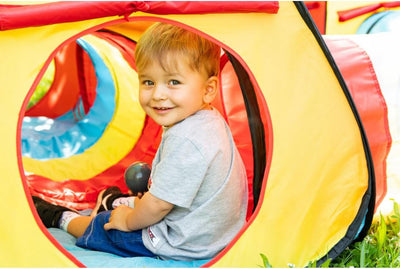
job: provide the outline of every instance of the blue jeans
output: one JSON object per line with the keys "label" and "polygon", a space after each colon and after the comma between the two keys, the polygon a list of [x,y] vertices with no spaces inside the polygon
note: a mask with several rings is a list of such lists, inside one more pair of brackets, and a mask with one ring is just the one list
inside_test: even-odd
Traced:
{"label": "blue jeans", "polygon": [[142,240],[142,230],[140,230],[129,232],[125,232],[114,230],[105,231],[103,225],[109,221],[111,211],[105,211],[100,213],[93,219],[83,235],[77,239],[76,245],[84,248],[106,252],[115,254],[120,256],[127,257],[143,256],[150,257],[157,257],[145,247]]}

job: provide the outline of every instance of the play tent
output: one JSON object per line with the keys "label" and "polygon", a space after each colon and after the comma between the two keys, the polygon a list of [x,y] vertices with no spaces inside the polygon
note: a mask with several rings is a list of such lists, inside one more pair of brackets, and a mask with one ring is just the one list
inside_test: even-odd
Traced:
{"label": "play tent", "polygon": [[[368,140],[358,111],[344,80],[327,47],[302,2],[125,2],[60,2],[23,5],[15,2],[0,6],[1,106],[2,187],[0,198],[4,217],[0,225],[2,239],[0,245],[0,266],[59,267],[89,266],[102,267],[108,256],[85,255],[83,250],[70,249],[56,238],[59,231],[49,231],[43,226],[33,206],[31,194],[39,195],[47,200],[81,209],[92,206],[100,189],[113,184],[123,185],[123,171],[132,161],[139,160],[151,163],[161,133],[160,128],[145,116],[137,104],[137,82],[132,51],[142,32],[155,21],[172,23],[197,33],[219,44],[223,50],[221,58],[221,90],[214,105],[226,118],[246,166],[249,186],[249,206],[247,223],[231,243],[214,259],[191,263],[177,263],[136,258],[126,259],[124,265],[118,264],[115,257],[111,266],[145,267],[172,266],[256,267],[262,264],[260,254],[264,254],[273,266],[285,267],[290,264],[301,267],[312,261],[322,262],[328,258],[334,258],[350,244],[365,235],[371,222],[375,204],[375,174]],[[27,103],[49,66],[55,64],[54,78],[47,95],[28,110]]]}

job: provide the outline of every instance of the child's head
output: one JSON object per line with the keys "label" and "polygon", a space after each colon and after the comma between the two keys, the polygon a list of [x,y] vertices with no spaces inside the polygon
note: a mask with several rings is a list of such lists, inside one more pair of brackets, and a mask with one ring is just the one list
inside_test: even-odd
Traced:
{"label": "child's head", "polygon": [[168,24],[156,23],[143,34],[136,47],[135,57],[139,80],[139,96],[140,104],[148,115],[159,124],[163,126],[171,126],[200,110],[210,109],[210,104],[218,92],[218,80],[220,56],[220,48],[212,42],[184,29]]}
{"label": "child's head", "polygon": [[202,72],[208,77],[214,76],[218,76],[220,63],[220,47],[196,34],[179,27],[170,24],[160,23],[154,23],[140,39],[137,45],[135,53],[135,58],[137,69],[141,70],[154,61],[158,61],[163,68],[170,70],[176,67],[178,61],[186,60],[189,67],[195,71]]}

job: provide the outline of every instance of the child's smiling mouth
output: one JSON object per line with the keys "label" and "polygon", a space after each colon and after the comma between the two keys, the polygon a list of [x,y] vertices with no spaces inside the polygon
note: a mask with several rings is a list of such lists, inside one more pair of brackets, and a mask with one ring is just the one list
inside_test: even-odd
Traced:
{"label": "child's smiling mouth", "polygon": [[164,113],[169,111],[173,109],[173,107],[152,107],[153,110],[159,113]]}

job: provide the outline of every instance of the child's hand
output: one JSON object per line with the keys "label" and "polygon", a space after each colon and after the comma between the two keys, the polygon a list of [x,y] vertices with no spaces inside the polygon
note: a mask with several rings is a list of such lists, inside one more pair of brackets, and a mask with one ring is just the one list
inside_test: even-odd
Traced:
{"label": "child's hand", "polygon": [[173,209],[174,205],[170,203],[160,199],[154,196],[149,192],[145,192],[141,198],[142,199],[135,199],[134,209],[124,205],[119,206],[112,211],[110,216],[109,223],[105,224],[104,227],[105,230],[115,229],[127,232],[142,229],[158,222],[163,218]]}
{"label": "child's hand", "polygon": [[140,199],[141,199],[145,192],[138,192],[136,196]]}
{"label": "child's hand", "polygon": [[133,209],[129,207],[124,205],[120,205],[112,211],[110,217],[109,222],[104,225],[104,228],[107,232],[107,230],[114,229],[122,231],[128,232],[132,231],[128,228],[127,221],[128,217],[132,210]]}
{"label": "child's hand", "polygon": [[143,197],[142,196],[147,192],[140,192],[134,193],[130,190],[128,190],[128,194],[131,196],[135,196],[139,198],[139,199]]}

